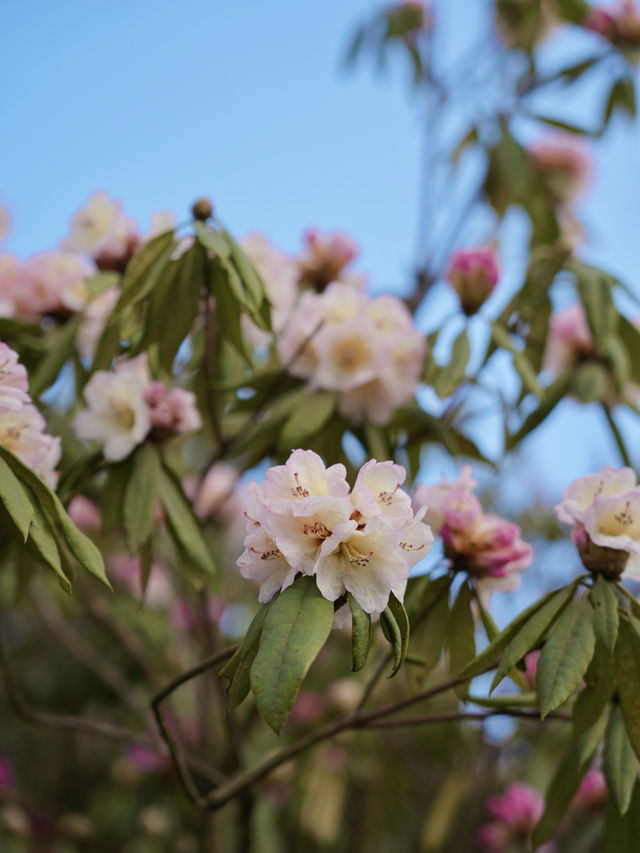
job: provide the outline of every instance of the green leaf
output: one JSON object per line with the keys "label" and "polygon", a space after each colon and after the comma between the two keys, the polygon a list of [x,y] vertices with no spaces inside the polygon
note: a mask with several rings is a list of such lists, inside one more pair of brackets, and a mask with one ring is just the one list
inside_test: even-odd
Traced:
{"label": "green leaf", "polygon": [[[453,675],[459,675],[465,667],[475,656],[475,625],[471,605],[473,596],[468,582],[464,582],[460,588],[452,607],[447,630],[447,644],[449,651],[449,659],[450,669]],[[459,687],[459,695],[465,695],[468,690],[468,684]]]}
{"label": "green leaf", "polygon": [[640,758],[640,640],[627,616],[620,619],[619,630],[614,655],[615,675],[620,705],[628,737],[636,755]]}
{"label": "green leaf", "polygon": [[575,274],[578,293],[586,314],[587,321],[597,350],[602,353],[606,351],[607,345],[610,337],[615,334],[618,315],[612,296],[611,280],[601,269],[573,260],[569,267]]}
{"label": "green leaf", "polygon": [[612,695],[615,683],[612,657],[600,641],[596,639],[594,655],[585,675],[586,686],[579,694],[573,706],[573,730],[576,737],[580,736],[593,726],[603,713]]}
{"label": "green leaf", "polygon": [[133,456],[131,476],[126,487],[124,498],[123,516],[125,537],[130,553],[135,554],[145,542],[149,540],[153,532],[160,466],[160,459],[157,449],[149,442],[145,442],[137,448]]}
{"label": "green leaf", "polygon": [[577,582],[573,583],[555,592],[539,607],[535,609],[533,613],[521,626],[506,648],[497,670],[490,689],[490,694],[504,678],[528,652],[537,647],[545,634],[569,603],[575,593]]}
{"label": "green leaf", "polygon": [[74,351],[76,335],[82,318],[81,312],[67,321],[63,326],[47,336],[47,351],[45,357],[39,364],[37,368],[31,375],[29,383],[29,392],[32,397],[37,397],[56,380],[62,368]]}
{"label": "green leaf", "polygon": [[609,792],[621,815],[625,813],[630,805],[634,787],[638,777],[638,761],[629,742],[621,712],[619,707],[614,707],[609,722],[605,744],[603,767]]}
{"label": "green leaf", "polygon": [[636,105],[635,88],[633,78],[625,76],[615,81],[610,91],[604,107],[602,122],[602,129],[605,129],[614,112],[619,111],[624,113],[632,119],[636,113]]}
{"label": "green leaf", "polygon": [[485,672],[490,665],[498,660],[511,641],[523,626],[534,614],[561,590],[556,590],[546,594],[543,598],[533,604],[518,616],[494,637],[486,648],[463,668],[460,676],[472,678]]}
{"label": "green leaf", "polygon": [[547,418],[569,391],[573,376],[573,371],[568,371],[562,374],[543,390],[543,396],[539,406],[527,416],[517,431],[507,438],[506,449],[509,450],[515,447]]}
{"label": "green leaf", "polygon": [[365,664],[369,651],[371,632],[371,619],[369,614],[365,612],[351,593],[347,593],[347,598],[352,616],[352,671],[359,671]]}
{"label": "green leaf", "polygon": [[506,329],[502,328],[498,322],[494,322],[491,327],[493,339],[496,345],[506,350],[512,354],[514,367],[522,380],[523,388],[536,394],[542,400],[545,394],[537,379],[536,371],[529,361],[525,352],[517,347]]}
{"label": "green leaf", "polygon": [[227,709],[231,711],[238,707],[250,691],[250,671],[258,650],[260,638],[270,602],[262,606],[254,617],[241,644],[232,657],[218,673],[219,677],[227,679]]}
{"label": "green leaf", "polygon": [[569,697],[579,684],[593,656],[595,645],[595,638],[593,622],[593,611],[586,593],[566,609],[557,621],[543,647],[537,667],[536,680],[540,704],[540,712],[543,719]]}
{"label": "green leaf", "polygon": [[174,231],[168,231],[153,238],[144,244],[132,257],[127,266],[122,282],[121,292],[113,313],[117,316],[126,308],[142,297],[146,290],[147,279],[153,270],[156,276],[159,272],[159,267],[167,263],[175,245]]}
{"label": "green leaf", "polygon": [[612,799],[608,798],[605,810],[605,821],[603,853],[638,853],[638,840],[640,836],[640,785],[636,785],[632,795],[630,806],[624,815],[620,816]]}
{"label": "green leaf", "polygon": [[388,606],[395,619],[400,631],[401,639],[401,663],[405,659],[408,649],[410,634],[410,629],[409,620],[403,603],[391,591],[388,601]]}
{"label": "green leaf", "polygon": [[466,329],[463,329],[457,336],[453,342],[450,357],[449,364],[438,371],[434,384],[434,389],[440,398],[445,398],[451,395],[465,377],[465,371],[470,355],[470,345]]}
{"label": "green leaf", "polygon": [[334,413],[337,402],[337,396],[335,392],[326,391],[312,394],[306,393],[284,423],[280,437],[279,446],[287,451],[303,445],[314,437],[325,425]]}
{"label": "green leaf", "polygon": [[[167,272],[167,277],[160,282],[158,296],[162,301],[159,309],[161,321],[155,320],[161,335],[157,338],[159,362],[163,369],[170,373],[176,355],[181,344],[190,333],[199,310],[203,293],[206,259],[203,248],[197,242],[174,263]],[[180,310],[176,312],[176,306],[180,306]]]}
{"label": "green leaf", "polygon": [[608,651],[613,655],[618,631],[618,602],[611,585],[602,575],[598,575],[589,595],[594,611],[594,629],[596,638],[600,640]]}
{"label": "green leaf", "polygon": [[562,819],[567,811],[584,775],[590,766],[603,738],[607,721],[604,715],[594,726],[577,740],[572,740],[567,751],[554,776],[545,797],[545,810],[533,833],[533,844],[535,849],[553,837]]}
{"label": "green leaf", "polygon": [[29,529],[34,516],[34,509],[22,486],[6,462],[0,458],[0,499],[22,536],[24,542],[26,542],[29,534]]}
{"label": "green leaf", "polygon": [[31,489],[50,528],[57,533],[66,544],[72,554],[81,566],[111,589],[111,585],[106,577],[102,555],[93,542],[76,527],[66,512],[57,495],[29,468],[20,460],[4,447],[0,446],[0,454],[16,476]]}
{"label": "green leaf", "polygon": [[229,245],[221,234],[201,222],[195,222],[194,227],[198,240],[204,248],[225,259],[229,258],[231,253]]}
{"label": "green leaf", "polygon": [[388,605],[380,615],[380,622],[381,628],[385,637],[392,647],[393,655],[393,668],[388,678],[394,677],[397,673],[402,665],[404,659],[403,654],[403,641],[401,629],[394,615]]}
{"label": "green leaf", "polygon": [[55,573],[62,588],[69,594],[72,588],[70,580],[63,569],[57,538],[51,530],[47,520],[39,508],[37,502],[33,502],[34,516],[31,524],[27,546],[32,548],[35,552]]}
{"label": "green leaf", "polygon": [[250,671],[250,681],[259,712],[271,728],[279,734],[294,704],[301,685],[311,664],[327,640],[332,626],[334,612],[333,603],[323,598],[313,577],[300,577],[292,585],[273,600],[265,618],[258,651]]}
{"label": "green leaf", "polygon": [[[420,624],[418,628],[412,630],[413,649],[424,658],[425,674],[432,670],[439,660],[446,641],[449,621],[449,604],[447,594],[436,600],[427,616]],[[448,590],[450,583],[446,585]]]}
{"label": "green leaf", "polygon": [[214,560],[201,531],[199,523],[194,513],[190,503],[186,497],[178,480],[164,464],[159,471],[159,497],[165,513],[171,535],[178,548],[186,554],[196,568],[207,574],[214,574],[216,570]]}
{"label": "green leaf", "polygon": [[126,489],[131,477],[132,467],[132,458],[128,458],[119,463],[109,467],[101,496],[101,508],[102,512],[101,527],[103,534],[107,534],[114,530],[123,527],[123,512]]}

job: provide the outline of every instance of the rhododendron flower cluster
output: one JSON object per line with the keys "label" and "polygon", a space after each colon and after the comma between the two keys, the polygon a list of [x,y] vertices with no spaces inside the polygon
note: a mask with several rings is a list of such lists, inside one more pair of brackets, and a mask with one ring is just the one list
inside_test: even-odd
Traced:
{"label": "rhododendron flower cluster", "polygon": [[280,359],[294,375],[309,379],[309,388],[339,391],[339,412],[356,423],[365,416],[375,423],[385,423],[393,410],[410,399],[414,394],[420,378],[426,347],[425,337],[413,324],[411,315],[399,299],[388,294],[373,298],[345,283],[333,282],[321,295],[310,291],[304,294],[276,345]]}
{"label": "rhododendron flower cluster", "polygon": [[3,315],[37,322],[46,314],[70,314],[82,309],[91,296],[84,281],[96,272],[95,267],[90,259],[71,253],[55,250],[37,254],[24,262],[10,255],[0,256],[0,311]]}
{"label": "rhododendron flower cluster", "polygon": [[588,570],[616,578],[622,574],[640,580],[640,491],[635,472],[630,468],[615,469],[606,465],[598,473],[577,479],[563,492],[563,501],[555,507],[556,515],[561,522],[573,525],[571,537],[579,552],[583,563]]}
{"label": "rhododendron flower cluster", "polygon": [[445,272],[445,278],[459,297],[462,309],[467,316],[474,315],[489,297],[498,283],[500,272],[498,260],[496,253],[491,247],[485,246],[470,248],[463,248],[456,251],[450,257]]}
{"label": "rhododendron flower cluster", "polygon": [[122,460],[153,431],[158,438],[197,430],[201,424],[201,418],[196,405],[195,396],[190,392],[177,388],[169,390],[162,382],[152,382],[146,353],[129,360],[121,360],[115,366],[113,371],[96,371],[88,382],[83,391],[88,408],[77,415],[74,421],[74,427],[79,438],[102,442],[104,458],[113,461]]}
{"label": "rhododendron flower cluster", "polygon": [[592,172],[592,160],[585,142],[580,138],[570,134],[554,133],[543,137],[529,145],[527,150],[531,162],[536,170],[544,179],[556,202],[560,204],[567,204],[577,198],[587,188]]}
{"label": "rhododendron flower cluster", "polygon": [[338,280],[344,269],[358,255],[358,248],[352,239],[347,235],[341,232],[323,234],[316,228],[306,230],[304,237],[305,248],[299,259],[300,283],[309,284],[321,290],[332,282]]}
{"label": "rhododendron flower cluster", "polygon": [[410,568],[428,553],[433,539],[430,529],[423,521],[426,508],[422,507],[414,514],[409,496],[400,488],[405,479],[405,470],[395,463],[370,460],[360,469],[353,490],[348,487],[344,465],[338,464],[326,468],[320,457],[311,451],[295,450],[285,464],[268,469],[262,487],[253,482],[250,487],[252,503],[247,512],[247,532],[244,551],[237,562],[243,576],[262,582],[258,599],[264,602],[292,584],[297,574],[314,575],[322,596],[334,602],[349,591],[367,613],[378,614],[386,607],[391,591],[402,601]]}
{"label": "rhododendron flower cluster", "polygon": [[496,514],[484,513],[480,502],[472,492],[477,483],[472,479],[470,466],[464,466],[460,475],[456,480],[433,485],[416,484],[413,493],[414,505],[428,505],[427,520],[435,534],[439,534],[443,542],[445,556],[450,560],[453,571],[464,571],[476,579],[482,592],[486,594],[496,590],[513,590],[519,583],[520,573],[530,565],[533,554],[532,547],[521,539],[519,526]]}
{"label": "rhododendron flower cluster", "polygon": [[133,219],[124,215],[120,202],[109,198],[106,192],[102,191],[92,194],[85,205],[72,218],[69,235],[60,243],[63,249],[91,256],[101,270],[121,270],[138,247],[140,240],[136,224]]}
{"label": "rhododendron flower cluster", "polygon": [[58,475],[54,469],[61,456],[60,439],[45,433],[46,423],[39,411],[32,403],[28,391],[28,382],[26,369],[18,361],[18,354],[4,343],[0,341],[0,444],[12,452],[31,468],[51,487],[55,487]]}
{"label": "rhododendron flower cluster", "polygon": [[492,820],[479,828],[475,839],[483,853],[506,853],[514,843],[527,842],[533,830],[543,814],[544,808],[544,797],[535,789],[523,783],[512,783],[503,795],[490,797],[487,801],[486,808]]}

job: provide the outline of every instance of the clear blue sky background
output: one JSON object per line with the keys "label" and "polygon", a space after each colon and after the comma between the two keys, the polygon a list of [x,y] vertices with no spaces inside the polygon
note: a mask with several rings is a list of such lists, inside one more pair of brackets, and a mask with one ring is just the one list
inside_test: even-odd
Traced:
{"label": "clear blue sky background", "polygon": [[[362,247],[362,267],[370,272],[375,289],[405,284],[413,263],[418,204],[421,114],[416,101],[407,93],[405,69],[397,65],[385,78],[375,77],[370,64],[347,76],[339,68],[353,25],[378,5],[370,0],[324,0],[319,4],[288,0],[184,0],[179,4],[165,0],[112,0],[107,2],[7,0],[0,4],[0,65],[3,129],[0,139],[0,197],[13,213],[14,225],[6,248],[23,255],[54,246],[64,234],[70,217],[92,191],[104,188],[146,227],[151,210],[171,209],[182,219],[194,197],[210,195],[221,217],[238,235],[256,227],[285,249],[296,250],[306,225],[350,231]],[[640,195],[640,134],[637,127],[616,119],[607,137],[597,147],[598,165],[591,192],[580,208],[591,239],[586,254],[634,284],[640,265],[637,212]],[[614,447],[601,426],[599,414],[569,403],[531,443],[526,453],[548,476],[550,498],[555,498],[564,483],[606,462],[618,464]],[[439,7],[445,9],[443,53],[452,55],[482,33],[484,0],[440,0]],[[600,104],[582,96],[558,104],[559,110],[589,124]],[[584,44],[554,37],[548,50],[584,51]]]}

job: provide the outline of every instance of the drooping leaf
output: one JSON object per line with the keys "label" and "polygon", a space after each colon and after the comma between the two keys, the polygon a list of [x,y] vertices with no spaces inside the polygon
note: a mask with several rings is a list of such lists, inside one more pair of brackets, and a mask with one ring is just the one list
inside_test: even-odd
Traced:
{"label": "drooping leaf", "polygon": [[616,684],[623,718],[628,737],[635,754],[640,758],[640,640],[629,619],[625,617],[620,619],[618,635],[615,648],[614,656]]}
{"label": "drooping leaf", "polygon": [[160,460],[158,452],[154,445],[149,442],[145,442],[137,448],[133,456],[131,476],[127,484],[124,499],[123,516],[125,537],[129,551],[133,554],[137,552],[143,544],[149,540],[153,532],[155,511],[158,494],[158,485],[160,466]]}
{"label": "drooping leaf", "polygon": [[369,614],[365,612],[351,593],[347,593],[347,598],[352,617],[352,671],[359,671],[365,664],[369,651],[371,631],[371,618]]}
{"label": "drooping leaf", "polygon": [[160,470],[158,483],[160,500],[165,512],[170,532],[177,546],[186,554],[197,569],[208,574],[215,573],[215,562],[201,531],[199,523],[177,479],[167,467],[163,466]]}
{"label": "drooping leaf", "polygon": [[410,628],[408,616],[402,602],[391,592],[389,596],[388,605],[389,609],[393,615],[400,631],[401,639],[401,657],[403,662],[407,654],[410,636]]}
{"label": "drooping leaf", "polygon": [[254,617],[240,646],[232,657],[218,673],[220,677],[227,679],[227,707],[230,712],[240,705],[249,692],[250,688],[250,673],[253,662],[257,653],[261,634],[270,603],[263,605]]}
{"label": "drooping leaf", "polygon": [[636,784],[632,796],[630,806],[624,815],[620,815],[616,806],[611,798],[608,799],[605,809],[605,820],[603,853],[637,853],[640,834],[640,784]]}
{"label": "drooping leaf", "polygon": [[337,402],[337,395],[333,392],[328,391],[311,394],[307,393],[301,398],[300,403],[291,413],[283,425],[279,443],[282,448],[287,451],[304,445],[320,431],[330,419],[335,410]]}
{"label": "drooping leaf", "polygon": [[392,648],[393,654],[393,668],[388,678],[391,678],[397,674],[404,660],[403,653],[403,642],[401,630],[391,609],[388,605],[380,615],[380,625],[384,635]]}
{"label": "drooping leaf", "polygon": [[566,608],[557,621],[543,647],[537,666],[536,680],[540,702],[540,710],[542,719],[567,699],[579,684],[593,656],[595,645],[595,637],[593,623],[593,610],[586,594]]}
{"label": "drooping leaf", "polygon": [[280,732],[294,704],[301,685],[311,664],[327,640],[333,621],[333,603],[323,598],[313,577],[300,577],[273,601],[265,618],[258,651],[251,667],[250,681],[259,711],[268,724],[276,733]]}
{"label": "drooping leaf", "polygon": [[37,502],[33,503],[34,515],[30,528],[27,543],[27,547],[35,551],[36,555],[42,559],[56,574],[61,587],[70,595],[72,587],[70,579],[66,574],[63,568],[61,556],[57,542],[57,538],[51,530],[46,518],[40,510]]}
{"label": "drooping leaf", "polygon": [[[461,586],[451,609],[447,631],[447,645],[449,652],[449,662],[451,673],[458,676],[465,667],[475,656],[475,624],[471,606],[473,596],[468,581]],[[459,695],[464,696],[468,691],[468,683],[457,688]]]}
{"label": "drooping leaf", "polygon": [[75,340],[82,317],[81,312],[70,319],[61,327],[48,336],[48,348],[45,357],[39,364],[37,368],[30,377],[29,384],[29,392],[32,397],[37,397],[56,380],[62,368],[74,351]]}
{"label": "drooping leaf", "polygon": [[34,517],[34,510],[27,494],[21,484],[5,461],[0,458],[0,499],[14,522],[25,542],[28,538],[30,525]]}
{"label": "drooping leaf", "polygon": [[612,695],[615,681],[613,667],[613,658],[600,641],[596,639],[594,655],[585,674],[586,687],[579,693],[573,707],[573,730],[576,737],[580,736],[593,726],[603,713]]}
{"label": "drooping leaf", "polygon": [[58,535],[81,566],[111,589],[111,586],[106,576],[102,555],[93,542],[75,526],[58,497],[31,469],[4,447],[0,446],[0,454],[16,476],[30,488],[52,531]]}
{"label": "drooping leaf", "polygon": [[170,254],[175,244],[174,231],[167,231],[153,238],[147,242],[136,252],[128,263],[122,283],[120,296],[114,310],[114,314],[118,315],[125,309],[139,298],[153,269],[163,263],[168,263]]}
{"label": "drooping leaf", "polygon": [[545,810],[533,833],[533,841],[534,849],[553,837],[573,798],[580,784],[581,779],[589,768],[604,736],[607,720],[606,714],[591,728],[577,740],[571,740],[568,749],[553,778],[545,797]]}
{"label": "drooping leaf", "polygon": [[107,534],[115,529],[123,527],[123,510],[126,490],[131,477],[132,467],[132,458],[128,458],[119,463],[109,467],[101,496],[101,527],[103,534]]}
{"label": "drooping leaf", "polygon": [[491,692],[528,652],[537,647],[542,638],[572,599],[576,588],[576,581],[555,592],[524,622],[510,641],[506,648],[491,686],[490,691]]}
{"label": "drooping leaf", "polygon": [[610,653],[614,652],[618,629],[618,604],[616,596],[611,585],[602,575],[598,575],[589,595],[594,611],[594,629],[596,638],[600,640]]}
{"label": "drooping leaf", "polygon": [[638,778],[638,760],[629,742],[621,712],[619,707],[614,707],[611,714],[606,736],[603,767],[609,792],[621,815],[625,813],[629,807],[634,787]]}
{"label": "drooping leaf", "polygon": [[412,647],[424,660],[424,673],[427,674],[439,661],[446,642],[449,619],[449,606],[448,597],[445,593],[438,598],[434,598],[432,606],[427,615],[417,628],[412,630]]}

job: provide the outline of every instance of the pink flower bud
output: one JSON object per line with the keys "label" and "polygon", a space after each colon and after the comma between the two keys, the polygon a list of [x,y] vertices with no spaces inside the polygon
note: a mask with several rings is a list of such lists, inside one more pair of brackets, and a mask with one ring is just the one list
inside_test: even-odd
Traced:
{"label": "pink flower bud", "polygon": [[167,390],[163,382],[155,381],[150,384],[145,393],[145,401],[148,407],[152,430],[157,434],[163,435],[182,434],[197,430],[201,425],[201,418],[196,404],[195,395],[183,389],[177,388]]}
{"label": "pink flower bud", "polygon": [[301,281],[312,284],[321,290],[333,281],[337,279],[342,271],[358,254],[358,248],[349,236],[341,232],[335,232],[328,234],[323,234],[317,229],[308,229],[304,236],[306,248],[300,259]]}
{"label": "pink flower bud", "polygon": [[546,183],[548,188],[558,203],[566,203],[572,201],[586,189],[592,173],[592,157],[584,140],[569,133],[551,133],[530,144],[527,150],[532,165]]}
{"label": "pink flower bud", "polygon": [[629,553],[615,548],[597,545],[591,539],[582,523],[576,523],[571,532],[571,538],[577,549],[583,564],[588,570],[594,573],[601,574],[608,578],[617,580],[623,572],[629,559]]}
{"label": "pink flower bud", "polygon": [[490,247],[477,247],[457,250],[451,255],[445,271],[445,278],[458,295],[464,313],[468,316],[474,315],[489,297],[496,286],[500,275],[498,261],[495,251]]}
{"label": "pink flower bud", "polygon": [[602,808],[606,803],[608,792],[606,781],[604,774],[600,769],[595,768],[591,768],[585,775],[581,781],[580,785],[571,803],[571,808],[582,808],[591,810],[595,808]]}

